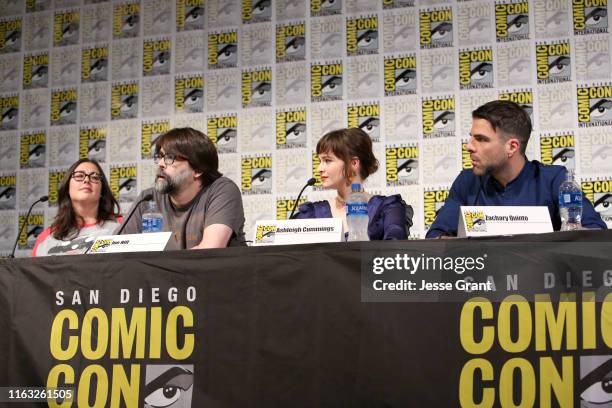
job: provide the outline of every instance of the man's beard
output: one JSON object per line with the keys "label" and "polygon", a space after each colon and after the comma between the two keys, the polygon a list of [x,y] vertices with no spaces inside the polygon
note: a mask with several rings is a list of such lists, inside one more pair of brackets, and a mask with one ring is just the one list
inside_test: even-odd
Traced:
{"label": "man's beard", "polygon": [[[161,171],[158,171],[156,176],[155,186],[154,187],[156,191],[162,194],[169,194],[174,193],[179,191],[185,183],[189,176],[189,172],[186,168],[185,170],[180,172],[173,176],[168,175]],[[156,177],[162,174],[162,178]]]}

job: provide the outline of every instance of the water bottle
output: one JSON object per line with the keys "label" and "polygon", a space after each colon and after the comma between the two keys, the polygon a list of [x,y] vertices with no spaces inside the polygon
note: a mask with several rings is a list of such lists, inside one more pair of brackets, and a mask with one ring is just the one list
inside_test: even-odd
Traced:
{"label": "water bottle", "polygon": [[366,194],[361,191],[361,183],[353,183],[351,187],[353,192],[348,196],[346,204],[347,213],[346,217],[349,231],[348,241],[369,241],[368,230],[368,213],[367,208],[368,198]]}
{"label": "water bottle", "polygon": [[163,218],[162,214],[158,211],[156,201],[148,201],[148,208],[145,212],[142,217],[142,233],[160,232],[162,231],[163,223]]}
{"label": "water bottle", "polygon": [[561,230],[564,231],[581,229],[582,203],[583,194],[580,187],[576,182],[574,178],[574,174],[573,170],[568,170],[567,175],[567,179],[561,185],[559,189],[559,209],[561,221]]}

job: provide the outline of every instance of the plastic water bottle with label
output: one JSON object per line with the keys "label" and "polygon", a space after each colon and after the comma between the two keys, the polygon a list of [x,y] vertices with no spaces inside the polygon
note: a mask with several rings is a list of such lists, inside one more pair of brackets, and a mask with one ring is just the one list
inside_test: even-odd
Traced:
{"label": "plastic water bottle with label", "polygon": [[156,201],[148,201],[148,208],[145,212],[142,217],[142,232],[144,233],[161,232],[163,227],[163,218],[162,214],[158,211]]}
{"label": "plastic water bottle with label", "polygon": [[577,230],[581,228],[582,206],[583,194],[580,187],[575,180],[573,170],[567,170],[567,179],[561,185],[559,189],[559,209],[561,221],[561,231]]}
{"label": "plastic water bottle with label", "polygon": [[369,241],[368,230],[368,221],[369,221],[367,208],[368,198],[366,194],[361,191],[361,183],[353,183],[351,187],[353,192],[348,197],[346,203],[347,215],[346,213],[347,222],[349,230],[348,241]]}

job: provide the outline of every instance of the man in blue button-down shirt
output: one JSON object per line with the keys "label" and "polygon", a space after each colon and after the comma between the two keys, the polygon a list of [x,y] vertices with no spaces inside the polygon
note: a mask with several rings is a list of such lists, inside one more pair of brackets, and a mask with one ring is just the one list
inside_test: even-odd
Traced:
{"label": "man in blue button-down shirt", "polygon": [[[458,224],[461,206],[548,206],[554,230],[559,230],[561,225],[558,204],[558,193],[560,184],[566,179],[566,170],[563,166],[544,165],[537,161],[528,161],[525,152],[532,128],[529,116],[517,103],[507,101],[491,101],[472,112],[473,122],[467,147],[473,164],[472,169],[462,171],[454,181],[444,205],[439,211],[426,236],[432,238],[457,235]],[[588,200],[583,198],[582,226],[586,228],[606,229],[606,225]]]}

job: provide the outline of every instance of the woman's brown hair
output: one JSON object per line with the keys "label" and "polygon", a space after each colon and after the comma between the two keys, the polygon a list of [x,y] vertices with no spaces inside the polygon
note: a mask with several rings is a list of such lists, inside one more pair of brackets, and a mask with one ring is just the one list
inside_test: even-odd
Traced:
{"label": "woman's brown hair", "polygon": [[345,163],[343,172],[346,179],[350,180],[352,175],[350,164],[352,157],[358,157],[360,164],[359,170],[361,179],[364,180],[371,174],[377,171],[379,164],[373,152],[371,138],[362,129],[356,128],[346,128],[332,131],[324,135],[317,144],[316,151],[317,154],[327,153],[331,152]]}
{"label": "woman's brown hair", "polygon": [[58,193],[58,212],[51,227],[54,239],[63,240],[76,237],[85,221],[75,213],[70,196],[69,191],[70,181],[75,170],[81,163],[91,163],[95,165],[102,176],[101,185],[101,192],[98,209],[97,220],[98,223],[108,220],[116,220],[120,213],[119,205],[111,191],[103,171],[97,161],[92,159],[85,158],[77,161],[68,169],[65,176],[60,185]]}

